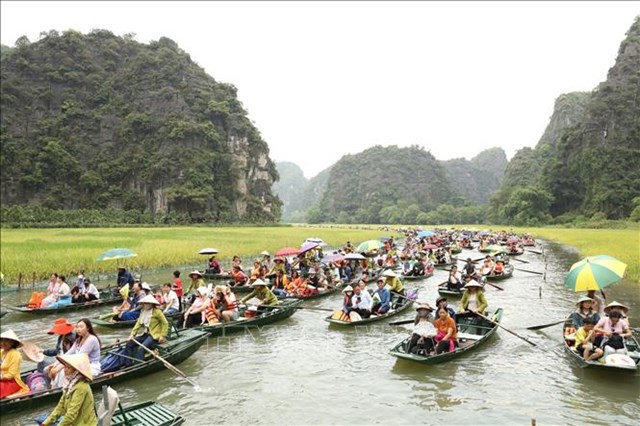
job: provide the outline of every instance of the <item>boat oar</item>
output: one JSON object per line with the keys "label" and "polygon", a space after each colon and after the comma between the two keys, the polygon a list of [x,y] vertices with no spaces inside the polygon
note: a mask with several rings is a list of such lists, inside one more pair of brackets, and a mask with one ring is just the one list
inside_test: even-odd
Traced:
{"label": "boat oar", "polygon": [[538,330],[542,329],[566,322],[566,318],[562,320],[558,321],[547,324],[535,326],[527,327],[528,330]]}
{"label": "boat oar", "polygon": [[412,319],[408,319],[410,320],[406,320],[391,322],[387,324],[389,325],[401,325],[413,323],[416,320]]}
{"label": "boat oar", "polygon": [[513,257],[513,260],[523,263],[529,263],[529,262],[524,260]]}
{"label": "boat oar", "polygon": [[514,269],[520,271],[530,273],[541,275],[545,274],[542,272],[533,271],[524,269],[522,269],[514,267]]}
{"label": "boat oar", "polygon": [[538,251],[532,250],[530,250],[524,249],[528,252],[534,253],[540,255],[544,254],[543,253]]}
{"label": "boat oar", "polygon": [[332,312],[336,311],[334,309],[322,308],[307,307],[300,306],[295,308],[296,309],[301,309],[308,310],[321,311]]}
{"label": "boat oar", "polygon": [[525,341],[533,346],[537,346],[536,344],[512,331],[503,326],[499,323],[487,317],[480,313],[476,312],[474,312],[475,314],[501,328],[513,335]]}
{"label": "boat oar", "polygon": [[147,352],[157,359],[161,361],[166,367],[177,375],[183,378],[195,387],[198,387],[198,385],[187,377],[186,375],[159,355],[152,351],[147,347],[134,338],[130,339]]}
{"label": "boat oar", "polygon": [[484,283],[491,286],[501,291],[504,291],[504,288],[501,287],[493,283],[492,283],[488,280]]}

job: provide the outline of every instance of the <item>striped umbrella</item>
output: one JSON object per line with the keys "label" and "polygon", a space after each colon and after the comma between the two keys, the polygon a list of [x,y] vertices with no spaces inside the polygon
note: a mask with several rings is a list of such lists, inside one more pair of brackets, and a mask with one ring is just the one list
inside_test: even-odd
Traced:
{"label": "striped umbrella", "polygon": [[581,292],[591,290],[598,290],[615,283],[621,280],[627,266],[626,264],[613,257],[605,255],[598,255],[585,258],[578,262],[574,263],[565,279],[564,286],[577,292]]}
{"label": "striped umbrella", "polygon": [[368,240],[363,242],[356,248],[356,252],[364,253],[372,251],[384,247],[384,243],[378,240]]}

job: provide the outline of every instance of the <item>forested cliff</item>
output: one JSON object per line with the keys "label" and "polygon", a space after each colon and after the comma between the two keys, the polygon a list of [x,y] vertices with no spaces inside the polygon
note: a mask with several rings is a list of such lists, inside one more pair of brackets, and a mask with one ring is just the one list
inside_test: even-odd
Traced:
{"label": "forested cliff", "polygon": [[1,194],[3,207],[15,205],[42,206],[54,209],[108,209],[140,210],[154,216],[179,218],[180,222],[202,222],[273,221],[279,219],[281,203],[270,188],[278,176],[267,145],[249,119],[233,85],[215,81],[171,40],[163,37],[148,44],[137,43],[131,34],[120,38],[105,30],[95,30],[85,35],[71,30],[60,33],[53,31],[41,34],[41,40],[31,43],[23,36],[12,49],[3,45],[1,65]]}
{"label": "forested cliff", "polygon": [[491,201],[497,220],[521,224],[555,221],[560,222],[568,221],[578,216],[613,219],[640,218],[640,18],[636,18],[626,37],[620,46],[614,66],[609,70],[606,81],[600,83],[592,93],[574,93],[560,96],[556,102],[554,113],[544,134],[534,150],[524,149],[518,152],[508,165],[502,187]]}

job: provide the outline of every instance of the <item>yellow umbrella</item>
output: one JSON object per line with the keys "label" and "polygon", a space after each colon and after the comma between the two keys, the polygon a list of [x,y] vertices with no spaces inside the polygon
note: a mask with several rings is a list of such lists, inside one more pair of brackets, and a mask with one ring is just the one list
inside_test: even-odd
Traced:
{"label": "yellow umbrella", "polygon": [[590,256],[573,264],[565,280],[565,287],[572,289],[576,292],[580,292],[592,290],[599,290],[622,279],[627,265],[619,260],[613,257],[605,255]]}

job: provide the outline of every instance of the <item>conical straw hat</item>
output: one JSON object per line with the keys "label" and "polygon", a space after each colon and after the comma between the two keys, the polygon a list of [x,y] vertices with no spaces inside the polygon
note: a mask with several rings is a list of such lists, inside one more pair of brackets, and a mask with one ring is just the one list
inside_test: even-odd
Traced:
{"label": "conical straw hat", "polygon": [[87,379],[87,380],[92,381],[93,379],[91,372],[89,359],[88,354],[84,353],[77,353],[79,354],[66,355],[62,355],[56,356],[57,360],[63,364],[69,366],[77,371]]}
{"label": "conical straw hat", "polygon": [[5,339],[12,340],[18,343],[18,348],[22,346],[22,342],[18,337],[13,330],[7,330],[7,331],[0,334],[0,339]]}

